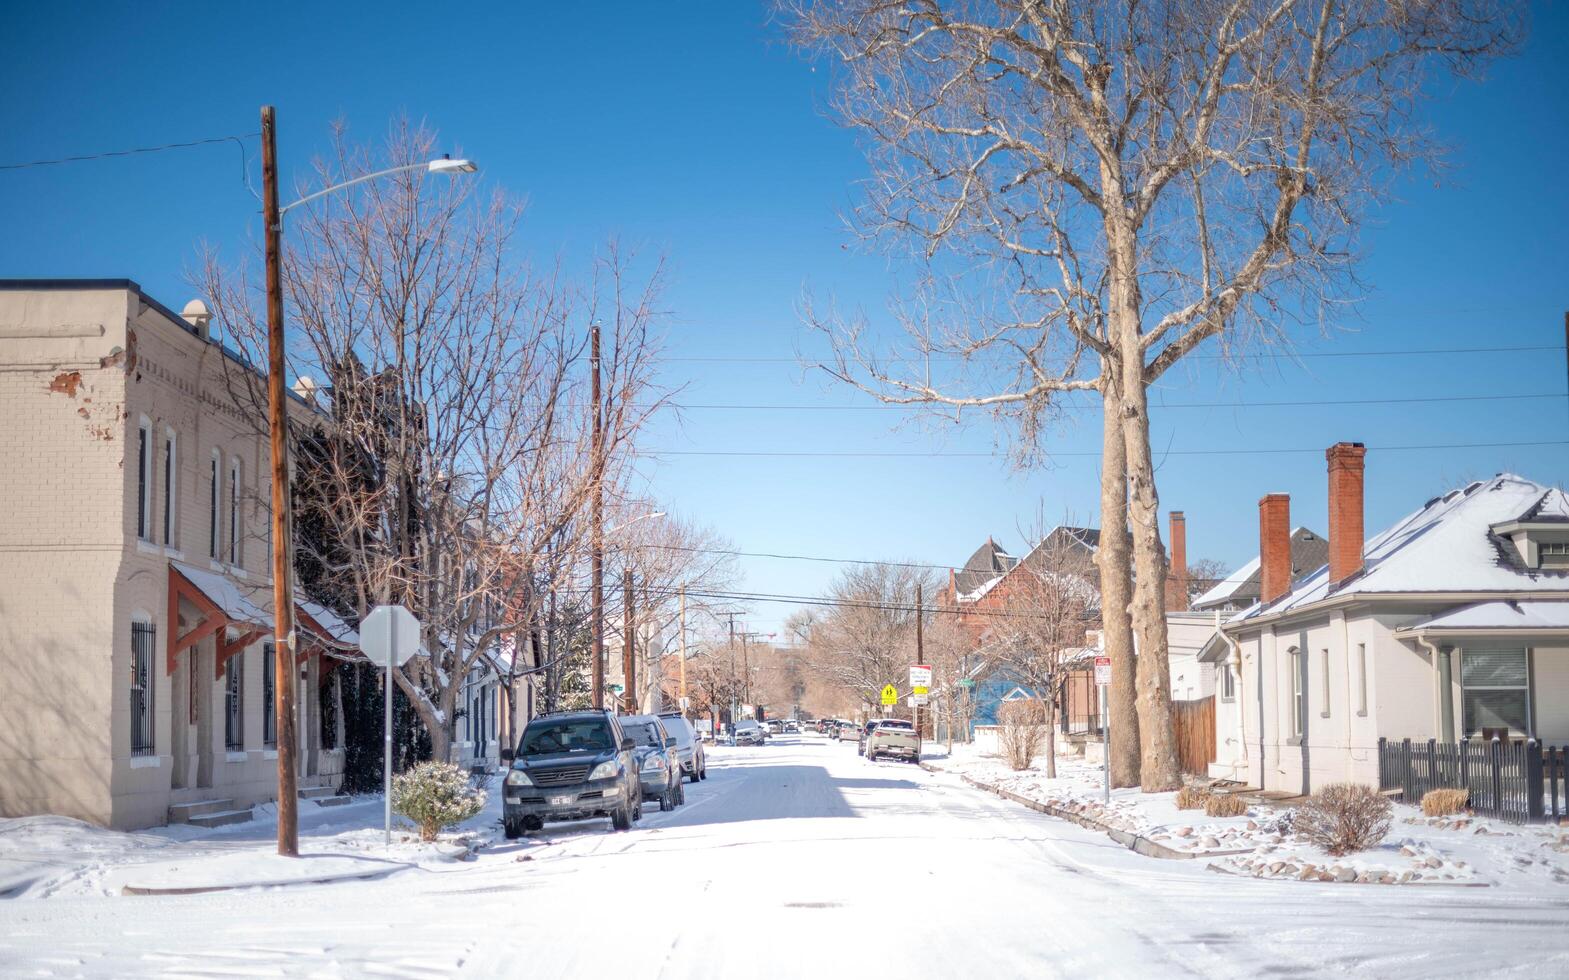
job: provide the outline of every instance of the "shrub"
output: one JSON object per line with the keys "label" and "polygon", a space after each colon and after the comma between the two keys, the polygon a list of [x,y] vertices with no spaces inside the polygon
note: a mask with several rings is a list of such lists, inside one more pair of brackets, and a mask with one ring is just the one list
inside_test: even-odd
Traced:
{"label": "shrub", "polygon": [[1425,816],[1442,816],[1461,813],[1467,808],[1469,793],[1467,789],[1459,788],[1448,788],[1429,791],[1421,799],[1421,809]]}
{"label": "shrub", "polygon": [[419,828],[422,841],[434,841],[441,830],[461,823],[479,814],[486,804],[487,796],[484,791],[473,789],[464,770],[454,763],[425,762],[394,778],[392,788],[392,810],[416,823]]}
{"label": "shrub", "polygon": [[1176,798],[1176,804],[1178,808],[1184,810],[1205,808],[1207,802],[1210,797],[1209,791],[1201,787],[1185,785],[1178,791]]}
{"label": "shrub", "polygon": [[1040,701],[1032,699],[1022,699],[1004,703],[999,710],[999,742],[1003,756],[1014,771],[1028,770],[1034,757],[1043,750],[1047,738],[1046,709]]}
{"label": "shrub", "polygon": [[1366,849],[1380,843],[1390,828],[1392,808],[1390,801],[1370,786],[1348,783],[1330,784],[1296,808],[1294,820],[1294,830],[1310,842],[1337,856]]}
{"label": "shrub", "polygon": [[1203,806],[1207,816],[1214,817],[1231,817],[1242,816],[1247,813],[1247,804],[1240,798],[1231,794],[1210,794],[1205,801]]}

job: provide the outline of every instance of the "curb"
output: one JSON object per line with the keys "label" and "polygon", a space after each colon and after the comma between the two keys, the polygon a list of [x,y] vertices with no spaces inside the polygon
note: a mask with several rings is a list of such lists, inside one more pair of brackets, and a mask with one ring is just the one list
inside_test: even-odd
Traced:
{"label": "curb", "polygon": [[[1492,887],[1494,883],[1486,881],[1432,881],[1424,880],[1384,883],[1349,881],[1325,881],[1314,879],[1304,883],[1329,885],[1334,884],[1370,885],[1374,884],[1411,887],[1464,888],[1479,888]],[[1213,863],[1206,865],[1207,870],[1232,877],[1248,880],[1269,881],[1299,881],[1300,879],[1283,876],[1278,877],[1249,875]]]}
{"label": "curb", "polygon": [[[1116,828],[1090,817],[1031,799],[963,774],[958,774],[960,779],[970,786],[1012,801],[1040,813],[1077,824],[1086,828],[1104,833],[1112,840],[1128,849],[1147,857],[1169,860],[1187,860],[1221,857],[1251,853],[1253,848],[1216,851],[1189,852],[1176,850],[1137,834]],[[922,762],[921,767],[935,773],[944,773],[948,771]]]}
{"label": "curb", "polygon": [[314,878],[273,881],[254,881],[220,885],[187,887],[159,887],[124,885],[120,891],[121,896],[168,896],[200,894],[258,888],[286,887],[296,885],[326,884],[383,877],[405,868],[401,865],[389,868],[379,868],[362,871],[329,874]]}

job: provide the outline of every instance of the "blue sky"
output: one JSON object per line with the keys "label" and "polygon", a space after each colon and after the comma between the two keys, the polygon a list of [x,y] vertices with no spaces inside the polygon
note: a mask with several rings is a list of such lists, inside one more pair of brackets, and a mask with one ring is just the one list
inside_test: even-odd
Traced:
{"label": "blue sky", "polygon": [[[692,409],[649,435],[649,448],[695,452],[983,452],[996,444],[989,426],[933,433],[803,372],[793,359],[822,349],[800,326],[803,290],[879,315],[904,278],[886,259],[851,246],[840,219],[866,169],[853,137],[823,116],[826,77],[786,49],[760,5],[715,3],[396,8],[382,4],[270,4],[264,17],[240,5],[30,4],[9,13],[0,46],[0,164],[255,131],[259,105],[277,105],[284,175],[303,175],[337,117],[370,140],[400,111],[425,120],[484,167],[483,178],[529,200],[524,243],[534,256],[578,261],[612,235],[671,261],[668,381],[692,404],[791,406],[787,409]],[[1569,155],[1569,14],[1558,4],[1538,7],[1528,49],[1494,68],[1485,84],[1457,86],[1430,109],[1429,120],[1458,149],[1444,186],[1414,177],[1399,184],[1397,201],[1371,216],[1363,274],[1372,292],[1345,333],[1302,338],[1303,359],[1233,369],[1206,358],[1170,373],[1154,396],[1168,403],[1562,394],[1567,372],[1562,351],[1395,357],[1342,355],[1419,348],[1563,345],[1569,201],[1560,178]],[[653,490],[673,508],[707,521],[745,551],[959,563],[989,535],[1014,548],[1037,518],[1095,521],[1098,423],[1090,411],[1053,436],[1054,466],[1019,474],[999,460],[969,457],[666,456],[644,469]],[[1496,444],[1569,439],[1569,404],[1561,397],[1466,402],[1156,410],[1162,506],[1187,512],[1190,555],[1239,564],[1256,552],[1256,500],[1267,491],[1291,492],[1295,522],[1325,528],[1323,454],[1180,456],[1181,450],[1321,448],[1344,438],[1368,443],[1367,525],[1375,530],[1452,484],[1507,469],[1559,485],[1569,481],[1565,446],[1503,447]],[[235,257],[257,231],[256,204],[241,182],[241,153],[233,143],[138,157],[0,172],[0,276],[130,277],[175,308],[192,294],[185,276],[204,240]],[[747,590],[818,595],[836,570],[824,563],[747,559]],[[1416,452],[1378,451],[1381,445],[1480,443],[1486,448]],[[773,631],[787,608],[758,605],[751,628]]]}

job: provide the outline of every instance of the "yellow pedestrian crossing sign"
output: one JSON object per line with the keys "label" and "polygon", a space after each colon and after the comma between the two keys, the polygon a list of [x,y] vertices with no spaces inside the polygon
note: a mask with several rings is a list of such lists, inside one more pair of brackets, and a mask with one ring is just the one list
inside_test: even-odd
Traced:
{"label": "yellow pedestrian crossing sign", "polygon": [[881,692],[881,703],[886,706],[891,706],[896,704],[898,700],[898,694],[893,685],[889,684],[884,687]]}

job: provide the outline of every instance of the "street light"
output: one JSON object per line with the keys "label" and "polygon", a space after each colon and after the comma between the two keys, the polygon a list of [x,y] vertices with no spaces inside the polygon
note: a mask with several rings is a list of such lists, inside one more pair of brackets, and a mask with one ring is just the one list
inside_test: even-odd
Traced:
{"label": "street light", "polygon": [[279,204],[274,107],[263,106],[261,118],[268,358],[267,369],[271,471],[271,496],[272,564],[275,628],[275,713],[278,750],[278,854],[298,857],[297,792],[295,768],[294,684],[296,663],[292,580],[289,555],[290,502],[288,484],[285,408],[286,403],[281,258],[282,216],[289,210],[314,199],[383,176],[420,169],[433,173],[473,173],[477,168],[472,161],[443,158],[419,164],[404,165],[365,175],[318,191],[281,208]]}

